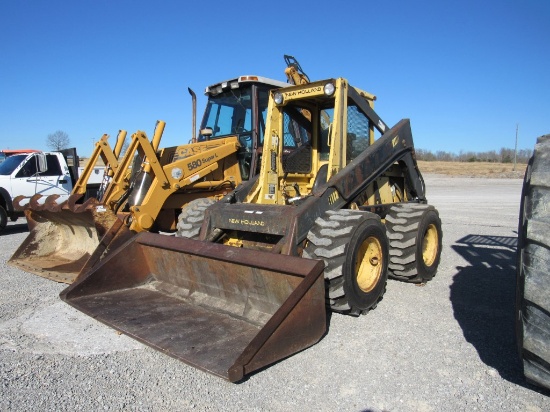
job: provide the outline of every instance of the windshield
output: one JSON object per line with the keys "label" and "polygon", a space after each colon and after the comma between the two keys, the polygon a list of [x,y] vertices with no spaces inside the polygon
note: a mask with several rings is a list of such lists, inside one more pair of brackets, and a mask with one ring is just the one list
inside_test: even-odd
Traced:
{"label": "windshield", "polygon": [[[212,138],[234,134],[238,134],[250,132],[252,128],[252,103],[251,88],[239,89],[229,90],[214,96],[210,96],[207,105],[204,117],[201,125],[201,129],[212,129]],[[199,140],[205,139],[203,135]]]}
{"label": "windshield", "polygon": [[15,155],[7,157],[1,164],[0,162],[0,175],[10,175],[21,163],[27,156],[26,154],[24,155]]}

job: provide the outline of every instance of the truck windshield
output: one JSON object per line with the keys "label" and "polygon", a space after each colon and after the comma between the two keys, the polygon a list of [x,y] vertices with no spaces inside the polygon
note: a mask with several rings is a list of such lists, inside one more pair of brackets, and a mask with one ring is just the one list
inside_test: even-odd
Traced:
{"label": "truck windshield", "polygon": [[[211,138],[216,138],[233,134],[240,134],[250,132],[252,128],[252,102],[251,87],[241,89],[234,89],[223,92],[214,96],[210,96],[207,105],[200,129],[211,129],[212,133]],[[201,136],[198,140],[204,140],[205,136]]]}
{"label": "truck windshield", "polygon": [[21,163],[27,156],[26,154],[24,155],[13,155],[8,157],[1,163],[0,164],[0,175],[10,175]]}

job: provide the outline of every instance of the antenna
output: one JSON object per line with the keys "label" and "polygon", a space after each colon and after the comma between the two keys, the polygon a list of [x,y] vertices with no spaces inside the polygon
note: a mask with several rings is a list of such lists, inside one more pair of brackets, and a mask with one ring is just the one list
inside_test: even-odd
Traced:
{"label": "antenna", "polygon": [[513,171],[517,170],[516,169],[517,152],[518,136],[518,132],[519,124],[516,124],[516,130],[515,145],[514,156],[514,160]]}

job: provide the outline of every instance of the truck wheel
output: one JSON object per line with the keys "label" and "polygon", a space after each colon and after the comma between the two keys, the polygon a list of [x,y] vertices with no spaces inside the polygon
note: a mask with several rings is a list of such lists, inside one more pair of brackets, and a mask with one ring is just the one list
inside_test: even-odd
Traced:
{"label": "truck wheel", "polygon": [[388,251],[389,247],[384,226],[377,215],[372,213],[348,210],[328,211],[324,216],[317,219],[313,227],[308,234],[303,257],[314,259],[323,259],[326,265],[324,274],[325,278],[327,305],[334,311],[357,316],[375,308],[385,292],[388,273]]}
{"label": "truck wheel", "polygon": [[7,226],[7,222],[8,218],[7,213],[4,207],[2,206],[0,206],[0,231],[3,231],[6,226]]}
{"label": "truck wheel", "polygon": [[538,138],[533,155],[527,168],[522,191],[518,232],[518,250],[516,285],[516,335],[520,357],[523,363],[524,375],[529,382],[550,389],[550,275],[548,269],[550,265],[550,210],[548,206],[550,202],[550,134]]}
{"label": "truck wheel", "polygon": [[435,276],[439,264],[442,246],[442,235],[441,222],[438,212],[434,207],[425,204],[403,203],[391,207],[386,217],[386,225],[387,233],[390,243],[390,250],[389,277],[412,283],[423,283],[429,281]]}
{"label": "truck wheel", "polygon": [[190,202],[183,207],[181,213],[178,218],[177,230],[176,237],[184,237],[192,239],[198,239],[200,231],[205,215],[205,210],[215,202],[213,199],[207,198],[199,198],[201,199],[196,199]]}

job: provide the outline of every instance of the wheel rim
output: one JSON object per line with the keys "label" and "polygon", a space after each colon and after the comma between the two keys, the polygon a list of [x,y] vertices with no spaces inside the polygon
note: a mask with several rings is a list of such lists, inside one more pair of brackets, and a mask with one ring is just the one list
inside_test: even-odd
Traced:
{"label": "wheel rim", "polygon": [[364,241],[358,251],[356,259],[356,278],[358,286],[363,292],[367,293],[373,290],[380,278],[382,272],[383,260],[382,246],[377,238],[371,236]]}
{"label": "wheel rim", "polygon": [[427,266],[432,266],[436,259],[439,248],[439,243],[438,232],[437,228],[434,224],[430,224],[427,229],[424,235],[422,242],[422,252],[424,264]]}

